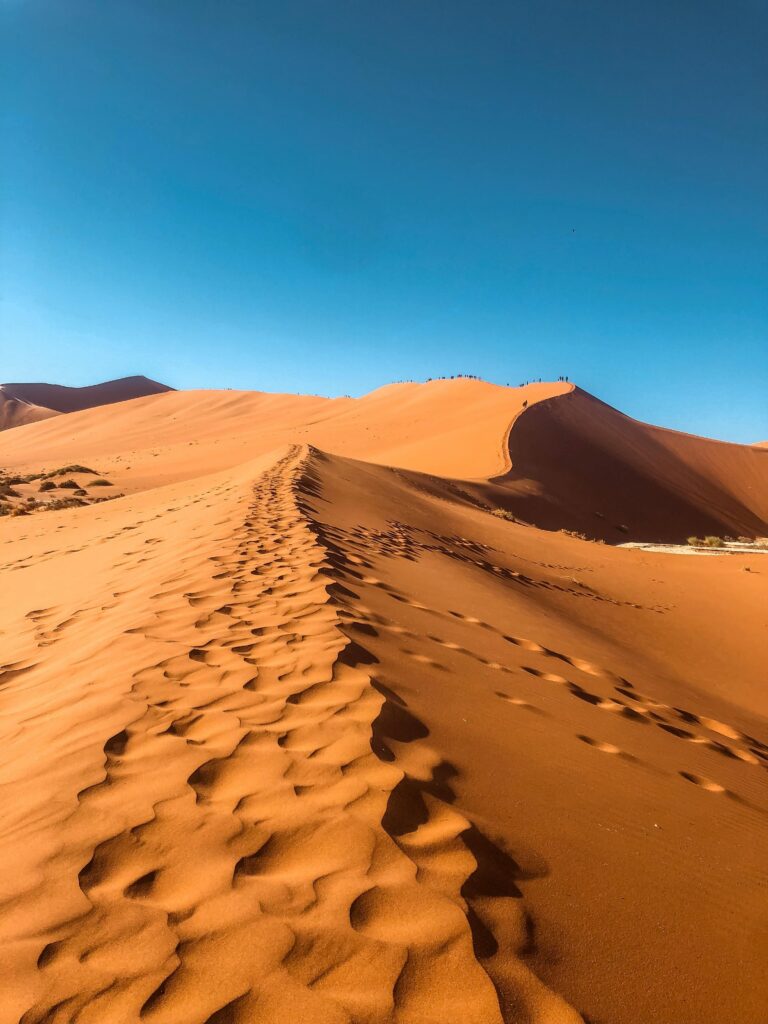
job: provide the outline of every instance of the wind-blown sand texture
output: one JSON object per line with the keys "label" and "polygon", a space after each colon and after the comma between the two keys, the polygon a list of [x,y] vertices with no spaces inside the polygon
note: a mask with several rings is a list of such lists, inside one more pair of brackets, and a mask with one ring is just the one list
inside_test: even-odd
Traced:
{"label": "wind-blown sand texture", "polygon": [[[580,405],[597,401],[560,383],[505,390],[471,380],[388,387],[359,400],[212,392],[170,392],[16,428],[0,438],[0,467],[32,472],[80,461],[106,475],[126,496],[97,505],[0,520],[0,941],[4,960],[1,1024],[293,1024],[512,1024],[763,1023],[768,1002],[765,971],[768,726],[765,716],[768,572],[757,557],[685,559],[598,544],[515,522],[496,513],[546,515],[568,501],[551,461],[519,463],[517,431],[542,422],[542,445],[576,418],[571,458],[619,458],[618,447],[585,423]],[[677,515],[766,527],[765,451],[692,439],[627,421],[642,439],[629,445],[630,505],[612,497],[607,479],[599,493],[608,523],[634,506],[637,524],[657,521],[642,503],[641,472],[650,478],[648,495]],[[652,480],[648,437],[694,470],[673,480],[664,461]],[[590,463],[572,497],[579,516],[592,499]]]}

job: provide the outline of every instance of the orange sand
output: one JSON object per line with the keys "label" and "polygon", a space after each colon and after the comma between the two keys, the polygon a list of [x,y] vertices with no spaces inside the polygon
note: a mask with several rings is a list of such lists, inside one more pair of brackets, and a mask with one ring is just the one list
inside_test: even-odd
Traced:
{"label": "orange sand", "polygon": [[217,392],[170,392],[16,427],[0,436],[0,467],[29,472],[82,462],[111,479],[127,496],[88,507],[0,519],[0,729],[0,941],[5,952],[0,1024],[263,1024],[571,1024],[581,1020],[613,1024],[763,1024],[768,1003],[765,973],[768,726],[765,695],[768,577],[758,557],[682,558],[600,545],[507,520],[499,510],[551,527],[578,528],[595,509],[639,535],[665,521],[689,532],[686,516],[766,534],[765,451],[690,438],[638,424],[564,384],[502,389],[471,380],[387,387],[359,400]]}

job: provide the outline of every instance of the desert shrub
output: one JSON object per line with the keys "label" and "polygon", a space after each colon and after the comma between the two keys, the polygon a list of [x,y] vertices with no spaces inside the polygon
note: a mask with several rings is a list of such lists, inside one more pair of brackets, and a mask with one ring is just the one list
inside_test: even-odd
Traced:
{"label": "desert shrub", "polygon": [[5,497],[20,497],[19,493],[12,487],[10,481],[6,480],[2,480],[0,483],[0,496]]}
{"label": "desert shrub", "polygon": [[49,480],[44,480],[40,482],[39,491],[49,491],[55,489],[56,485],[53,481]]}
{"label": "desert shrub", "polygon": [[518,521],[514,515],[506,509],[500,508],[491,509],[491,514],[499,518],[512,522],[516,522]]}
{"label": "desert shrub", "polygon": [[57,498],[51,501],[44,506],[45,510],[57,510],[67,508],[80,507],[88,504],[82,498],[74,497],[67,497],[65,498]]}
{"label": "desert shrub", "polygon": [[42,474],[39,473],[35,474],[31,474],[13,475],[8,478],[8,482],[12,484],[24,484],[32,482],[40,478]]}
{"label": "desert shrub", "polygon": [[623,533],[629,533],[629,527],[623,524],[621,524],[616,526],[616,529]]}
{"label": "desert shrub", "polygon": [[705,546],[712,547],[724,547],[724,541],[719,537],[710,535],[705,537],[703,542]]}
{"label": "desert shrub", "polygon": [[557,531],[568,536],[585,541],[589,539],[583,532],[566,529],[561,529]]}
{"label": "desert shrub", "polygon": [[72,493],[76,496],[87,496],[87,492],[85,489],[79,488]]}
{"label": "desert shrub", "polygon": [[90,482],[90,486],[113,486],[112,482],[104,478],[98,478]]}
{"label": "desert shrub", "polygon": [[687,544],[691,546],[699,546],[703,543],[697,536],[691,536],[687,538]]}
{"label": "desert shrub", "polygon": [[77,464],[72,464],[57,469],[44,474],[47,478],[68,474],[85,473],[95,475],[96,471],[84,466]]}
{"label": "desert shrub", "polygon": [[72,479],[67,479],[60,483],[59,487],[63,489],[71,489],[75,490],[80,488],[80,484],[76,481]]}

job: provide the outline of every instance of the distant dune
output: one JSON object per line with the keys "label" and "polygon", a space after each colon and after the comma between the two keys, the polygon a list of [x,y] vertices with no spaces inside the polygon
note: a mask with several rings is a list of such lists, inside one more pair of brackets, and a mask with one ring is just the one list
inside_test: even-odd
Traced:
{"label": "distant dune", "polygon": [[765,687],[768,557],[759,552],[683,557],[584,541],[567,530],[618,541],[707,530],[766,534],[766,449],[704,440],[637,423],[566,383],[506,389],[470,379],[389,386],[358,399],[211,391],[157,393],[35,422],[0,435],[0,940],[4,952],[0,1024],[700,1024],[764,1024],[767,1001],[765,865],[768,854],[768,721]]}
{"label": "distant dune", "polygon": [[60,415],[56,410],[46,408],[10,395],[5,390],[5,386],[0,384],[0,431]]}
{"label": "distant dune", "polygon": [[69,387],[44,383],[9,383],[0,385],[0,430],[48,418],[58,413],[69,413],[125,401],[153,394],[168,392],[171,388],[143,376],[133,376],[84,387]]}

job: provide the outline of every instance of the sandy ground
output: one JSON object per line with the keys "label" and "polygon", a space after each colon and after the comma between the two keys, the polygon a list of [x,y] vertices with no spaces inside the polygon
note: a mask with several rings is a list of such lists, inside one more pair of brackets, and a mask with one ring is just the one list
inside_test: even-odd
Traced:
{"label": "sandy ground", "polygon": [[[360,401],[173,392],[15,428],[0,438],[0,465],[43,470],[78,461],[108,476],[125,496],[99,504],[0,519],[0,863],[1,1023],[359,1024],[569,1024],[580,1020],[600,1024],[763,1024],[768,1007],[766,874],[768,730],[765,683],[768,643],[768,570],[752,554],[690,560],[597,544],[495,515],[514,463],[515,433],[540,403],[555,404],[573,393],[553,384],[528,393],[464,381],[386,389]],[[725,491],[727,451],[712,471]],[[455,409],[472,408],[463,440]],[[759,516],[755,495],[739,514]]]}

